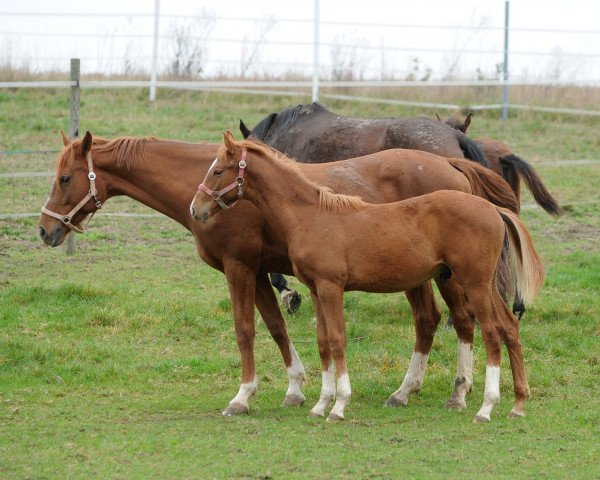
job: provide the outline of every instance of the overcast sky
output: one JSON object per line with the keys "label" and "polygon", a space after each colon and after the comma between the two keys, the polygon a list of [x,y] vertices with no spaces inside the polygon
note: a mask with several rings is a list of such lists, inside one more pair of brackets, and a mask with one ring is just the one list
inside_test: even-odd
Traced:
{"label": "overcast sky", "polygon": [[[322,77],[329,77],[335,68],[352,67],[358,75],[375,79],[392,74],[401,79],[413,70],[421,78],[429,68],[433,79],[450,73],[458,77],[474,78],[478,68],[484,76],[494,76],[496,64],[502,63],[504,0],[448,0],[390,1],[320,0],[321,37],[320,62]],[[149,71],[151,61],[154,0],[104,1],[46,0],[0,0],[0,63],[27,66],[32,69],[67,68],[69,57],[81,57],[83,72],[121,73],[126,68]],[[175,56],[175,28],[186,28],[192,44],[200,46],[203,56],[202,65],[205,75],[220,73],[239,74],[248,62],[247,74],[277,74],[288,72],[311,75],[314,1],[310,0],[289,2],[281,0],[222,1],[161,0],[159,66],[165,72]],[[512,0],[510,4],[510,72],[513,79],[550,77],[600,81],[600,0]],[[438,28],[433,27],[471,27],[467,29]],[[255,50],[253,42],[260,41],[260,47]],[[360,23],[364,25],[343,25],[339,23]]]}

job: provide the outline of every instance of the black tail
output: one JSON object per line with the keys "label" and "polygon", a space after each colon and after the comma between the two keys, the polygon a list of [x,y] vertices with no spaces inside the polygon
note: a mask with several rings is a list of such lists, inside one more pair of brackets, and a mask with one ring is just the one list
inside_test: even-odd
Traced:
{"label": "black tail", "polygon": [[490,165],[483,152],[479,146],[476,142],[466,135],[462,133],[457,130],[457,136],[458,142],[460,147],[463,152],[465,158],[469,159],[485,167],[490,168]]}
{"label": "black tail", "polygon": [[545,211],[552,215],[559,216],[563,214],[561,207],[547,189],[531,165],[513,154],[499,158],[503,166],[514,169],[524,180],[532,194],[537,204],[541,206]]}

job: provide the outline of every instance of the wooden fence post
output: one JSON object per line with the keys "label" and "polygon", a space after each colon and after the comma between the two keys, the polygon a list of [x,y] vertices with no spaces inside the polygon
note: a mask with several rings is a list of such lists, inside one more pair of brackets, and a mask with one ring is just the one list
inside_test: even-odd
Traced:
{"label": "wooden fence post", "polygon": [[[76,82],[75,85],[72,85],[70,91],[70,109],[69,132],[69,138],[74,139],[79,136],[79,115],[80,93],[80,87],[79,83],[80,79],[80,59],[72,58],[70,65],[70,80]],[[66,248],[66,255],[73,255],[75,252],[75,233],[71,232],[67,237]]]}

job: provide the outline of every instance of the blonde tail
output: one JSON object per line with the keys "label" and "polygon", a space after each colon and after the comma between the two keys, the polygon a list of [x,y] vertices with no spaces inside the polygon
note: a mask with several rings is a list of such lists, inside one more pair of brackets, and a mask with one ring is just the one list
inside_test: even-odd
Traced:
{"label": "blonde tail", "polygon": [[507,229],[509,244],[508,255],[508,263],[515,276],[517,290],[525,303],[532,301],[535,297],[543,284],[545,277],[545,270],[540,258],[534,248],[531,236],[517,215],[509,210],[504,208],[496,207],[506,225]]}

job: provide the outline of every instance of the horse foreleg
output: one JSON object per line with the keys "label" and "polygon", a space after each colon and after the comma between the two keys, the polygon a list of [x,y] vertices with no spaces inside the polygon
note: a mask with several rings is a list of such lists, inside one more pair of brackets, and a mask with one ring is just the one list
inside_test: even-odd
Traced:
{"label": "horse foreleg", "polygon": [[346,345],[345,329],[343,311],[343,290],[340,286],[328,281],[321,280],[316,286],[317,293],[324,316],[331,353],[335,363],[337,384],[336,393],[336,400],[334,405],[327,418],[328,421],[339,420],[343,420],[345,409],[350,400],[351,394],[351,387],[347,368],[345,351]]}
{"label": "horse foreleg", "polygon": [[277,273],[270,273],[271,285],[278,290],[282,301],[288,313],[295,313],[299,308],[301,304],[301,297],[298,291],[290,288],[285,277],[281,274]]}
{"label": "horse foreleg", "polygon": [[310,411],[309,416],[314,417],[323,417],[326,409],[335,398],[335,387],[336,387],[334,366],[330,349],[325,318],[318,298],[316,294],[311,291],[311,295],[316,313],[317,323],[317,331],[318,349],[322,367],[322,386],[319,400],[315,406]]}
{"label": "horse foreleg", "polygon": [[454,385],[454,391],[445,406],[448,409],[454,409],[461,410],[466,407],[466,395],[471,390],[473,381],[473,343],[475,319],[473,312],[467,300],[461,287],[451,278],[443,282],[437,279],[436,280],[439,290],[450,311],[454,321],[453,325],[458,337],[457,360],[457,370]]}
{"label": "horse foreleg", "polygon": [[224,269],[231,298],[236,336],[242,363],[242,376],[241,383],[238,393],[231,401],[228,406],[222,413],[227,416],[242,414],[247,414],[249,407],[249,399],[256,393],[258,384],[255,368],[255,363],[253,350],[255,334],[254,313],[256,273],[251,271],[248,267],[238,262],[232,262],[224,265]]}
{"label": "horse foreleg", "polygon": [[285,364],[288,376],[288,389],[283,404],[285,406],[292,406],[303,405],[305,398],[301,390],[305,380],[305,369],[288,335],[284,319],[279,308],[274,292],[270,285],[266,274],[258,274],[256,278],[256,305],[271,335],[278,346]]}
{"label": "horse foreleg", "polygon": [[441,318],[441,314],[435,299],[431,283],[427,283],[404,293],[411,304],[416,334],[416,341],[408,370],[400,387],[386,401],[384,405],[389,406],[408,405],[408,398],[411,393],[420,391],[423,381],[429,355],[435,332]]}

